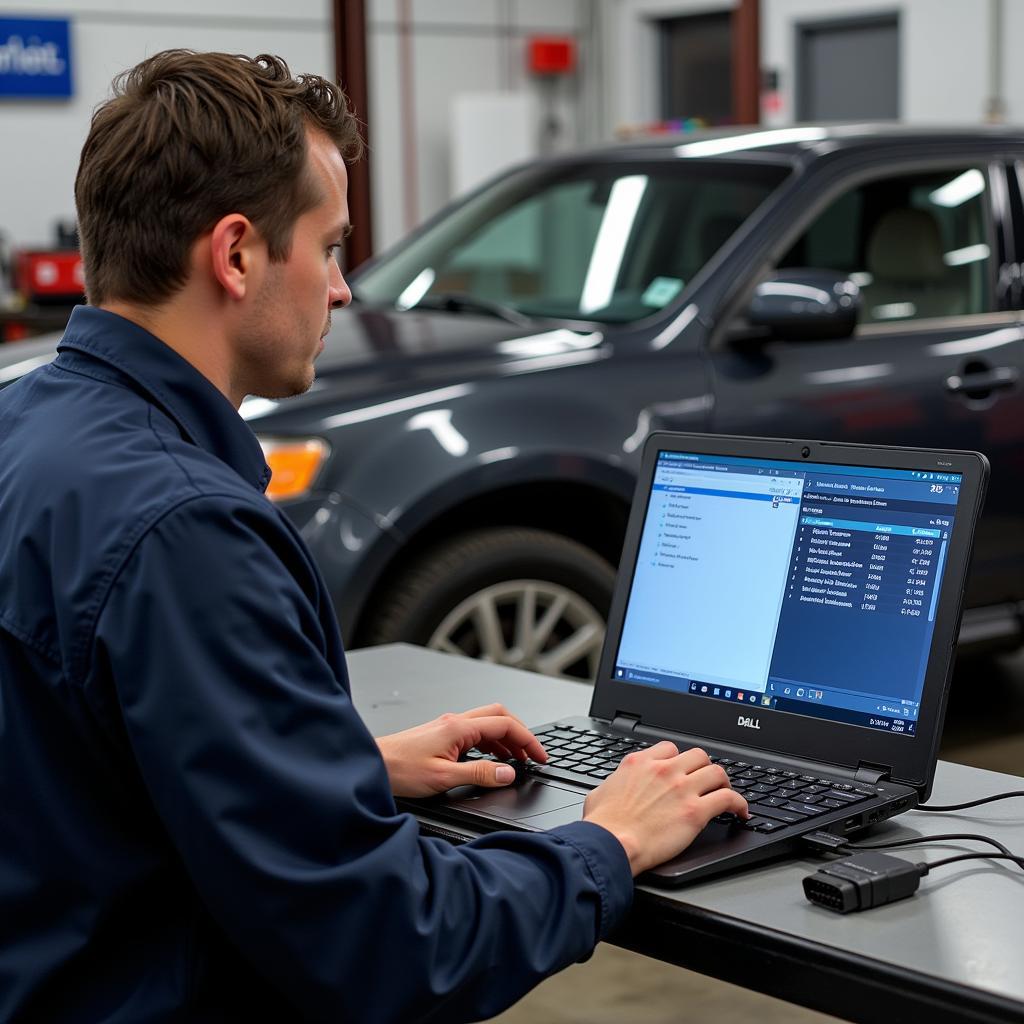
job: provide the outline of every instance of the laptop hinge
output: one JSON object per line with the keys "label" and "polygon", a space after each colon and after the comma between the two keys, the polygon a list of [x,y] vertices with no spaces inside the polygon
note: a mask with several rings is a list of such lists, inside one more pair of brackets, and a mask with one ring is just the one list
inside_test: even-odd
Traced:
{"label": "laptop hinge", "polygon": [[621,713],[617,713],[614,717],[611,724],[615,728],[630,733],[634,732],[640,723],[640,717]]}
{"label": "laptop hinge", "polygon": [[891,773],[891,767],[874,764],[862,761],[859,765],[855,777],[856,781],[868,785],[875,785],[879,782],[890,777]]}

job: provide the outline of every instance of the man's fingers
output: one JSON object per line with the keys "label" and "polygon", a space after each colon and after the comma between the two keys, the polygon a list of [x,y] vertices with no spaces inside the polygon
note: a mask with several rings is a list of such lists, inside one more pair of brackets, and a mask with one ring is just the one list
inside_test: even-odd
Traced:
{"label": "man's fingers", "polygon": [[529,730],[517,720],[509,716],[485,716],[471,719],[462,719],[463,727],[476,736],[470,735],[471,745],[479,746],[481,742],[499,742],[511,752],[516,759],[530,758],[541,763],[546,762],[547,755],[540,743]]}
{"label": "man's fingers", "polygon": [[511,718],[525,728],[527,728],[524,722],[517,716],[512,713],[503,705],[499,703],[491,704],[474,708],[462,713],[466,717],[476,718],[485,717],[496,717],[505,716]]}
{"label": "man's fingers", "polygon": [[678,747],[673,743],[664,739],[643,750],[639,751],[632,755],[637,758],[646,759],[665,759],[678,756],[679,752]]}
{"label": "man's fingers", "polygon": [[[523,733],[532,737],[530,730],[520,718],[508,711],[506,707],[498,702],[488,705],[477,707],[462,713],[459,717],[476,721],[485,718],[506,718],[517,725]],[[537,740],[535,753],[523,747],[513,755],[518,759],[530,757],[539,762],[546,762],[547,754]]]}
{"label": "man's fingers", "polygon": [[498,742],[482,740],[477,745],[477,749],[484,753],[492,755],[499,760],[509,760],[522,759],[522,756],[517,757],[512,751],[503,744]]}
{"label": "man's fingers", "polygon": [[709,755],[702,748],[691,748],[679,754],[678,758],[679,762],[688,773],[693,773],[711,764]]}
{"label": "man's fingers", "polygon": [[515,781],[515,769],[508,765],[486,760],[476,760],[465,762],[447,762],[444,767],[444,784],[446,788],[465,785],[473,785],[491,788],[505,786]]}
{"label": "man's fingers", "polygon": [[702,808],[706,815],[708,821],[720,814],[727,813],[733,813],[744,819],[749,818],[750,814],[746,800],[730,788],[721,788],[704,795],[701,799]]}
{"label": "man's fingers", "polygon": [[709,764],[687,773],[697,787],[697,792],[702,795],[713,792],[718,789],[731,788],[729,780],[723,769],[720,766]]}

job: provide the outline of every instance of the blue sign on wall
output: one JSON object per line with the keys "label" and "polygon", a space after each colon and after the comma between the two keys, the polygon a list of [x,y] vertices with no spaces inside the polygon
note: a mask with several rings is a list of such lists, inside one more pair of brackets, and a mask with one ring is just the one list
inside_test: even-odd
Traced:
{"label": "blue sign on wall", "polygon": [[0,98],[69,98],[73,95],[69,21],[65,19],[0,18]]}

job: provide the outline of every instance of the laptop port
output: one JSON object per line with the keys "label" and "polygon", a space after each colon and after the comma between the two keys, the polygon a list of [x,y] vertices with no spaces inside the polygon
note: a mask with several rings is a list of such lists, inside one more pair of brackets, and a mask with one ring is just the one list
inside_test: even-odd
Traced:
{"label": "laptop port", "polygon": [[860,815],[855,815],[845,820],[843,824],[845,831],[852,831],[859,827],[860,823]]}

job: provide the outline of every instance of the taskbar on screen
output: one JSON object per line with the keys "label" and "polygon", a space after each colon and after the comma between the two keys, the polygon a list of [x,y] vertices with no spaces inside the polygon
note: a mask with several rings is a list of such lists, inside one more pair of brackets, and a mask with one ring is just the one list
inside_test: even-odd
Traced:
{"label": "taskbar on screen", "polygon": [[830,696],[827,691],[807,686],[782,686],[771,684],[775,693],[752,691],[718,683],[711,683],[623,666],[615,668],[615,675],[618,680],[720,701],[726,701],[753,709],[775,710],[865,727],[892,733],[912,736],[916,735],[917,707],[905,707],[903,716],[884,708],[866,710],[829,703]]}

